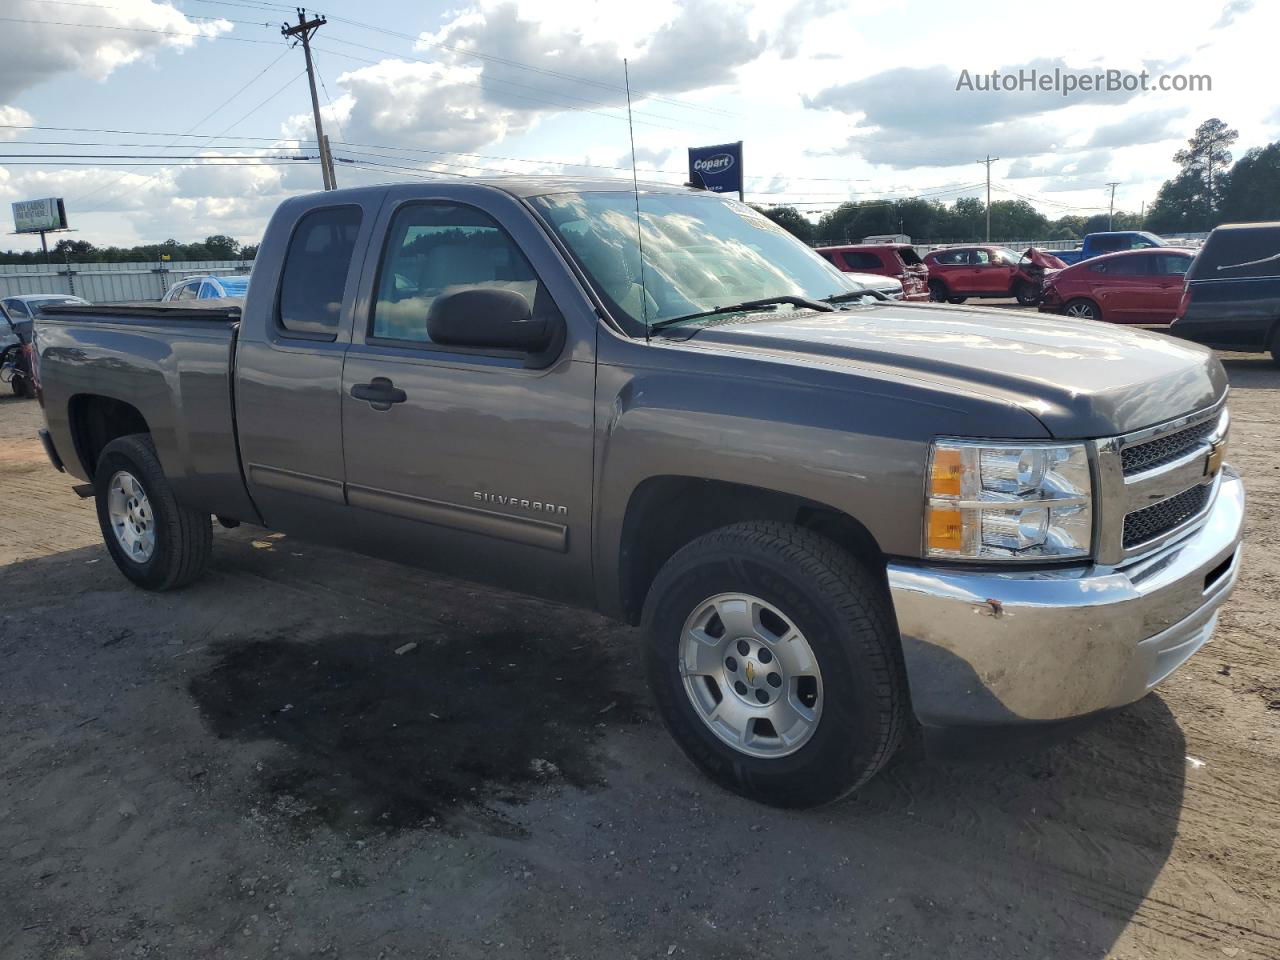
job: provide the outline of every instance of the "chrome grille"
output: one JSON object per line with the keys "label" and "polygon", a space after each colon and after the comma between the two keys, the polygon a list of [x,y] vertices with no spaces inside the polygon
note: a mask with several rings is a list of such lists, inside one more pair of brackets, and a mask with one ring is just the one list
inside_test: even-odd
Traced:
{"label": "chrome grille", "polygon": [[1212,484],[1199,484],[1181,493],[1129,514],[1124,518],[1123,547],[1127,549],[1157,538],[1181,525],[1201,512],[1207,504],[1212,490]]}
{"label": "chrome grille", "polygon": [[1127,447],[1121,451],[1122,471],[1127,476],[1171,463],[1195,448],[1213,434],[1217,426],[1217,418],[1212,418],[1182,430]]}

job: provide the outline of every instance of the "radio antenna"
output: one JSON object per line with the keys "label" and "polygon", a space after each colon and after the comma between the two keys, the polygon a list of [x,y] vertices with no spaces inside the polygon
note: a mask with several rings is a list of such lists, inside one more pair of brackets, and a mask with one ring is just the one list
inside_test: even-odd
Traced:
{"label": "radio antenna", "polygon": [[647,318],[647,293],[645,281],[645,269],[638,180],[632,111],[628,61],[624,57],[624,79],[626,94],[631,153],[631,161],[633,177],[633,188],[635,204],[635,216],[639,256],[642,318],[645,329],[646,345],[649,341],[649,326]]}

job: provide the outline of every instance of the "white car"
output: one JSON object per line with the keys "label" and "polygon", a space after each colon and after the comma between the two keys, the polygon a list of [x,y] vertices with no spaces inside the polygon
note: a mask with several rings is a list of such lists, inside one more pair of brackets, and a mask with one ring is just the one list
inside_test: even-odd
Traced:
{"label": "white car", "polygon": [[901,300],[904,294],[903,284],[896,278],[879,275],[853,272],[844,272],[843,276],[877,292],[890,299]]}
{"label": "white car", "polygon": [[162,298],[162,302],[185,301],[218,298],[245,298],[247,291],[249,275],[236,275],[214,276],[210,275],[187,277],[171,286]]}

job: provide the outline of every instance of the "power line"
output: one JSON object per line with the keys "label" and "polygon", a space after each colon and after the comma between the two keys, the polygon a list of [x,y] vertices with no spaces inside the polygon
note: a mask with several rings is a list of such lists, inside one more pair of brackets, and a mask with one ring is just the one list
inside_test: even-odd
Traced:
{"label": "power line", "polygon": [[[183,11],[178,11],[185,19],[190,20],[225,22],[234,24],[267,27],[274,27],[275,23],[264,21],[252,21],[240,20],[221,16],[213,17],[190,14]],[[84,2],[80,0],[35,0],[35,2],[54,4],[64,6],[69,6],[128,12],[123,8],[115,5]]]}
{"label": "power line", "polygon": [[[342,140],[333,143],[346,147],[366,148],[391,152],[447,156],[520,163],[578,167],[592,169],[629,172],[629,167],[587,163],[581,160],[523,157],[437,150],[428,148],[359,143]],[[148,131],[128,129],[69,127],[27,124],[0,124],[0,129],[28,130],[63,133],[94,133],[117,136],[149,136],[210,141],[220,137],[191,133],[177,133],[170,131]],[[768,181],[776,178],[807,183],[852,183],[869,182],[864,179],[841,177],[818,177],[798,175],[790,173],[768,173],[748,176],[749,181]],[[296,140],[301,143],[315,142],[306,139],[269,136],[237,135],[235,141],[253,141],[278,144],[283,140]],[[687,176],[687,170],[655,168],[646,172],[667,174],[673,176]],[[109,146],[133,146],[136,144],[89,144]],[[13,141],[14,145],[33,141]],[[168,149],[157,144],[158,149]]]}
{"label": "power line", "polygon": [[276,45],[277,41],[271,40],[260,40],[223,34],[190,33],[149,28],[45,20],[33,18],[23,18],[0,16],[0,21],[18,23],[49,25],[77,28],[99,29],[180,37],[196,40],[202,39]]}
{"label": "power line", "polygon": [[[524,62],[478,51],[439,41],[427,41],[420,35],[413,35],[353,19],[336,16],[330,16],[331,21],[367,30],[418,44],[438,47],[460,55],[529,71],[571,82],[586,84],[620,94],[625,92],[623,87],[617,84],[540,67]],[[720,114],[727,117],[740,117],[741,113],[701,104],[697,104],[677,98],[639,91],[639,97],[669,104],[687,109]],[[288,9],[288,5],[279,3],[264,3],[260,5],[233,2],[229,0],[197,0],[201,2],[259,10]],[[351,41],[341,41],[357,46],[362,46]],[[386,53],[391,57],[400,54]]]}
{"label": "power line", "polygon": [[[482,90],[488,89],[485,83],[499,83],[523,89],[537,90],[549,96],[560,97],[610,109],[622,109],[612,105],[575,96],[498,78],[491,77],[485,82],[455,79],[450,81],[451,85],[476,87]],[[569,110],[624,122],[626,118],[547,99],[543,96],[531,96],[527,94],[506,92],[504,96],[565,111]],[[434,65],[434,62],[410,55],[404,55],[337,38],[331,38],[332,42],[342,43],[399,60]],[[371,65],[376,65],[383,62],[328,48],[315,47],[317,51]],[[643,125],[662,129],[673,130],[677,128],[643,119]],[[675,118],[651,114],[644,114],[678,122]]]}
{"label": "power line", "polygon": [[[287,52],[287,48],[245,83],[190,127],[186,133],[178,136],[177,139],[190,135],[194,130],[214,116],[245,91],[283,59]],[[119,183],[123,179],[124,173],[113,181],[102,185],[87,193],[73,199],[71,203],[79,203]],[[176,145],[176,141],[163,148],[167,150]]]}

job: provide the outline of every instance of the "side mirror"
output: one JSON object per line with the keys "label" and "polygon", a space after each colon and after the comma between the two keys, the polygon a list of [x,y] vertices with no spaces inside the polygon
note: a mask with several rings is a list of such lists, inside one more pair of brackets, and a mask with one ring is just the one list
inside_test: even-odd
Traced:
{"label": "side mirror", "polygon": [[431,341],[444,345],[506,349],[534,352],[547,348],[554,330],[546,319],[532,319],[530,304],[524,296],[512,290],[494,287],[471,287],[444,292],[433,300],[427,316],[427,331]]}

